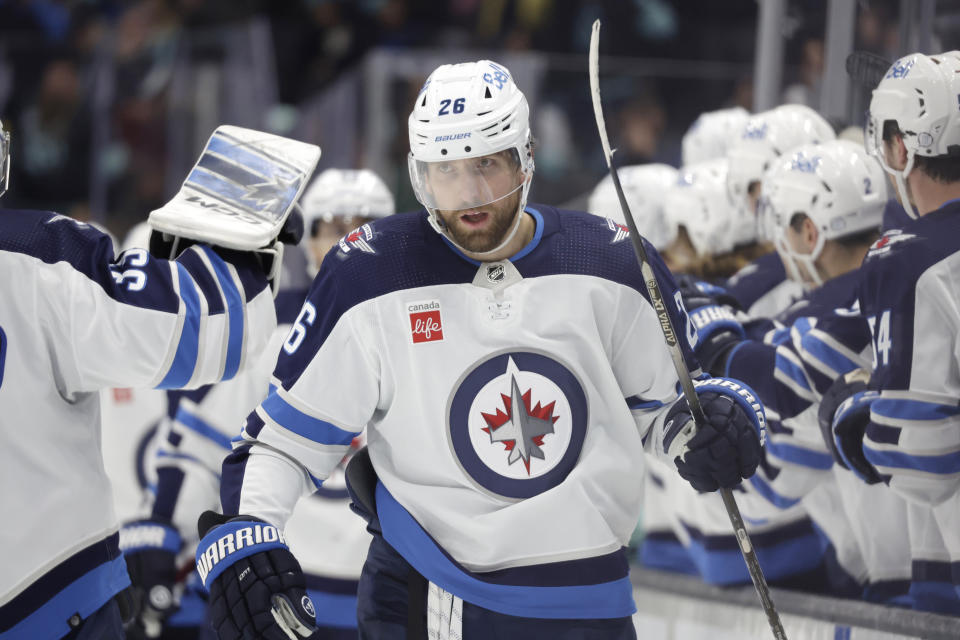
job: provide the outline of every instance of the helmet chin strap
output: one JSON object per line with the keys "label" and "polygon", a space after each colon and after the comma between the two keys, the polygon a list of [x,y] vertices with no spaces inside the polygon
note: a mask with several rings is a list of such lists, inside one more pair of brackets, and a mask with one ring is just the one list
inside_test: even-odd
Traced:
{"label": "helmet chin strap", "polygon": [[472,251],[462,246],[454,240],[448,229],[447,225],[440,218],[435,209],[428,209],[428,220],[433,229],[442,235],[461,252],[476,257],[482,262],[500,251],[512,241],[519,229],[526,202],[531,180],[527,179],[522,188],[522,194],[514,217],[514,221],[511,229],[502,242],[494,248],[483,252]]}
{"label": "helmet chin strap", "polygon": [[918,216],[910,199],[908,186],[906,182],[906,178],[913,168],[915,157],[913,153],[908,151],[907,163],[903,170],[898,170],[894,169],[887,164],[885,157],[881,154],[880,158],[882,168],[888,173],[893,176],[897,189],[901,199],[901,204],[905,211],[911,219],[916,219]]}

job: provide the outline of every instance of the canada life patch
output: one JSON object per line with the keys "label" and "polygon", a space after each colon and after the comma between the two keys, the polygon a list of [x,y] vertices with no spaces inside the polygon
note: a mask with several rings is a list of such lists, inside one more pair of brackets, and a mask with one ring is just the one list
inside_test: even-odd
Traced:
{"label": "canada life patch", "polygon": [[436,300],[430,300],[407,304],[407,309],[410,325],[412,341],[415,344],[444,340],[440,302]]}

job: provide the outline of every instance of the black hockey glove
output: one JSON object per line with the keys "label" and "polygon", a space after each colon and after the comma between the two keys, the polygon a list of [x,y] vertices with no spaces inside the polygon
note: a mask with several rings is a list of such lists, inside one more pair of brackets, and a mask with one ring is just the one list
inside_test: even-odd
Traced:
{"label": "black hockey glove", "polygon": [[148,519],[135,521],[125,524],[120,530],[120,547],[123,552],[132,585],[131,590],[134,602],[134,618],[126,627],[127,637],[133,640],[158,637],[166,619],[180,607],[176,587],[177,570],[176,557],[182,546],[181,537],[176,529],[166,522]]}
{"label": "black hockey glove", "polygon": [[313,604],[306,592],[304,575],[299,564],[287,547],[280,531],[272,525],[251,516],[228,517],[207,510],[199,519],[198,526],[201,538],[197,551],[197,571],[210,594],[209,618],[218,638],[225,640],[256,638],[271,640],[319,639]]}
{"label": "black hockey glove", "polygon": [[765,414],[755,394],[741,382],[723,378],[713,378],[695,382],[699,399],[707,420],[698,430],[692,418],[687,401],[683,396],[670,408],[665,419],[663,448],[674,462],[680,475],[698,491],[711,492],[721,488],[732,488],[753,475],[760,461],[765,434]]}
{"label": "black hockey glove", "polygon": [[866,459],[863,449],[863,440],[870,417],[870,406],[877,396],[876,392],[867,391],[869,372],[863,369],[856,369],[837,379],[822,397],[818,412],[818,419],[824,442],[838,464],[854,472],[860,479],[869,484],[881,482],[880,476],[875,467]]}

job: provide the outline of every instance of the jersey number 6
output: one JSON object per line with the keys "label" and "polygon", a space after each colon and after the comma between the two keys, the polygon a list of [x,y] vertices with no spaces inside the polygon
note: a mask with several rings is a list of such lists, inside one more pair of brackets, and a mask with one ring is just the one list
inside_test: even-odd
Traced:
{"label": "jersey number 6", "polygon": [[283,346],[283,350],[288,354],[292,355],[299,347],[305,338],[307,326],[312,326],[316,318],[316,308],[312,303],[306,302],[302,308]]}

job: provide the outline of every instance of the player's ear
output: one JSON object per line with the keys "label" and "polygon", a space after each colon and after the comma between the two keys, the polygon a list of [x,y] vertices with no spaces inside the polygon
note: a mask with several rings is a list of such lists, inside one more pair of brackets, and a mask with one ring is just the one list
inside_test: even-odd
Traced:
{"label": "player's ear", "polygon": [[813,220],[808,217],[803,220],[802,235],[805,247],[809,249],[812,252],[817,242],[819,235],[819,231]]}

